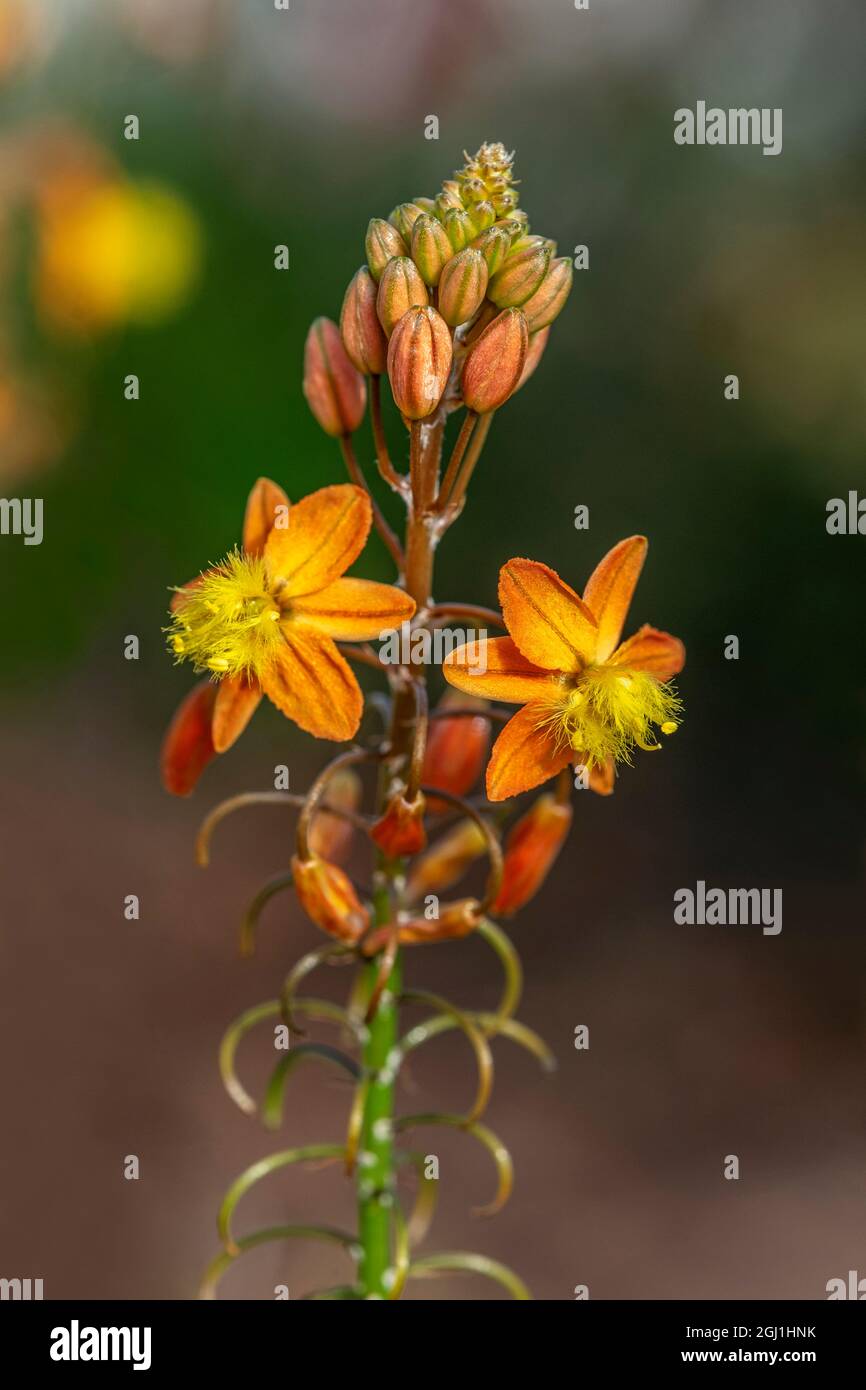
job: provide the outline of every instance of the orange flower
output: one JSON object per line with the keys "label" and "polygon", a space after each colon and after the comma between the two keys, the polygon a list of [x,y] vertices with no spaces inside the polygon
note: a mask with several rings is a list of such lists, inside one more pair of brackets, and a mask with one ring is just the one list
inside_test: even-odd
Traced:
{"label": "orange flower", "polygon": [[504,727],[494,746],[487,771],[487,795],[493,801],[503,800],[543,783],[571,762],[591,768],[598,790],[609,790],[614,762],[631,760],[633,748],[658,749],[653,726],[667,734],[675,731],[681,704],[668,683],[683,667],[686,652],[679,639],[646,625],[620,645],[622,628],[647,551],[647,539],[637,536],[621,541],[602,560],[589,579],[582,598],[548,566],[528,559],[511,559],[500,571],[499,598],[510,637],[486,640],[486,650],[479,655],[477,644],[453,651],[442,667],[450,684],[467,693],[525,705]]}
{"label": "orange flower", "polygon": [[296,891],[301,905],[314,923],[341,941],[354,944],[368,928],[370,919],[368,910],[361,902],[349,878],[341,868],[313,854],[306,861],[298,856],[293,857],[291,866]]}
{"label": "orange flower", "polygon": [[282,488],[261,478],[250,493],[244,522],[243,547],[176,593],[168,639],[175,655],[218,681],[209,731],[204,717],[205,695],[183,705],[170,727],[163,750],[163,780],[170,791],[190,792],[195,781],[194,768],[206,764],[208,735],[214,752],[225,752],[243,731],[264,694],[301,728],[322,739],[345,740],[356,734],[363,707],[362,691],[334,640],[367,640],[412,618],[415,604],[403,591],[389,585],[341,576],[363,549],[371,524],[371,504],[366,491],[350,484],[325,487],[291,506]]}

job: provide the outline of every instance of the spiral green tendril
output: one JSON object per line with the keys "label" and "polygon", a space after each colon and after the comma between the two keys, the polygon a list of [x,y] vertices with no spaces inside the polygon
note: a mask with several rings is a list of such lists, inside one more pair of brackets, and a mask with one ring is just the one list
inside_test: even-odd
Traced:
{"label": "spiral green tendril", "polygon": [[355,1259],[358,1253],[356,1239],[352,1233],[329,1227],[303,1224],[292,1224],[266,1228],[243,1237],[236,1242],[234,1253],[223,1249],[211,1262],[202,1279],[199,1290],[199,1298],[213,1301],[221,1278],[244,1253],[263,1244],[286,1239],[305,1239],[320,1240],[340,1245]]}
{"label": "spiral green tendril", "polygon": [[217,1223],[218,1234],[228,1254],[235,1256],[240,1253],[241,1247],[232,1234],[231,1225],[235,1208],[243,1196],[254,1186],[264,1178],[284,1167],[310,1161],[342,1158],[345,1149],[339,1144],[314,1144],[281,1151],[256,1162],[242,1172],[228,1190],[220,1206]]}
{"label": "spiral green tendril", "polygon": [[499,1284],[507,1290],[515,1300],[528,1301],[533,1297],[528,1288],[518,1276],[505,1265],[488,1257],[471,1252],[444,1252],[419,1258],[410,1265],[408,1275],[410,1279],[435,1277],[450,1272],[478,1274]]}
{"label": "spiral green tendril", "polygon": [[301,1043],[292,1048],[275,1066],[268,1082],[262,1105],[262,1120],[266,1127],[273,1130],[278,1129],[282,1121],[283,1106],[286,1083],[297,1065],[306,1059],[315,1060],[333,1066],[354,1080],[358,1078],[360,1071],[358,1064],[346,1054],[326,1044],[312,1043]]}
{"label": "spiral green tendril", "polygon": [[457,1129],[476,1139],[491,1155],[497,1171],[497,1190],[491,1202],[483,1207],[474,1209],[474,1214],[480,1216],[492,1216],[502,1209],[508,1200],[513,1186],[513,1164],[509,1151],[495,1133],[486,1126],[476,1122],[467,1124],[462,1116],[440,1112],[425,1112],[399,1118],[395,1123],[395,1130],[402,1133],[409,1129],[425,1126],[445,1126]]}

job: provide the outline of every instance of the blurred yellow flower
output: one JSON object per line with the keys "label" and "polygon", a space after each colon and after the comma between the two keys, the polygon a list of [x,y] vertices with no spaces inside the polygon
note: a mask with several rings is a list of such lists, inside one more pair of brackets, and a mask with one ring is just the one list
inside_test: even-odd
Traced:
{"label": "blurred yellow flower", "polygon": [[61,331],[90,334],[123,322],[151,323],[171,315],[187,298],[201,262],[201,234],[195,215],[181,197],[160,186],[117,178],[95,181],[71,175],[55,180],[43,190],[38,213],[38,246],[35,273],[35,294],[39,314],[48,326]]}

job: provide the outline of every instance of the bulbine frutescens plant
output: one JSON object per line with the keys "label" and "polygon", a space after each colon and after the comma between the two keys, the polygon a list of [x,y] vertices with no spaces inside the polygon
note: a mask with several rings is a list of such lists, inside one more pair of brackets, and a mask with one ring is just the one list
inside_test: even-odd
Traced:
{"label": "bulbine frutescens plant", "polygon": [[[419,1253],[431,1220],[437,1185],[433,1164],[402,1144],[413,1127],[440,1125],[464,1131],[488,1150],[496,1173],[495,1212],[509,1196],[512,1174],[509,1152],[481,1120],[493,1083],[492,1041],[502,1036],[552,1065],[546,1044],[513,1016],[521,993],[521,964],[498,920],[520,909],[541,885],[568,833],[574,782],[606,795],[613,790],[614,766],[676,728],[680,703],[668,682],[683,666],[680,641],[647,625],[622,643],[621,630],[647,548],[642,536],[621,541],[596,566],[581,597],[546,564],[510,559],[499,572],[500,613],[472,603],[433,601],[433,567],[438,542],[459,517],[494,415],[534,372],[571,286],[572,266],[546,237],[533,234],[518,203],[511,158],[500,145],[484,145],[434,198],[418,197],[368,224],[366,262],[347,286],[340,323],[316,319],[306,344],[304,390],[318,424],[339,442],[351,482],[328,486],[292,504],[279,484],[260,478],[248,498],[240,547],[174,593],[169,640],[175,654],[205,676],[177,711],[163,746],[163,780],[178,795],[190,792],[208,761],[235,743],[264,694],[290,719],[318,738],[349,742],[302,796],[285,791],[250,792],[217,806],[202,826],[197,853],[205,863],[214,826],[235,808],[266,801],[299,807],[292,867],[261,888],[243,920],[241,948],[248,950],[264,903],[291,886],[309,918],[331,938],[291,968],[278,998],[249,1010],[227,1032],[221,1050],[221,1070],[230,1096],[248,1113],[258,1108],[235,1074],[235,1049],[249,1029],[266,1022],[292,1044],[281,1053],[260,1106],[266,1125],[280,1124],[285,1084],[300,1061],[315,1059],[352,1077],[355,1095],[341,1137],[333,1142],[286,1149],[251,1166],[229,1188],[217,1221],[223,1248],[204,1277],[206,1296],[241,1253],[268,1241],[305,1236],[339,1243],[355,1267],[346,1285],[311,1297],[397,1299],[408,1281],[455,1269],[487,1275],[517,1298],[529,1297],[522,1280],[496,1261],[469,1252]],[[358,1226],[353,1232],[301,1222],[236,1236],[235,1207],[251,1186],[282,1167],[308,1160],[341,1162],[357,1184]],[[502,995],[494,1011],[477,1012],[403,983],[403,949],[472,934],[488,942],[503,969]],[[464,1035],[477,1069],[476,1096],[467,1113],[396,1114],[395,1088],[407,1054],[454,1028]],[[406,506],[405,535],[394,534],[372,496],[354,442],[368,404],[377,472]],[[441,668],[453,690],[430,710],[423,639],[453,624],[482,630],[481,636],[448,652]],[[353,960],[358,966],[345,1008],[305,993],[305,981],[321,964]],[[396,565],[394,586],[344,576],[364,546],[374,526]],[[397,468],[389,455],[380,409],[383,376],[409,434],[408,473]],[[374,668],[387,690],[370,699],[385,724],[358,741],[364,701],[349,662]],[[338,862],[360,838],[370,846],[370,886],[358,887]],[[487,860],[481,895],[442,900],[477,861]],[[554,789],[535,798],[501,837],[516,798],[552,779]],[[397,1178],[403,1166],[416,1174],[413,1208],[406,1216]],[[474,794],[492,723],[503,724],[486,764],[486,796]],[[309,1023],[337,1025],[345,1046],[308,1038]],[[365,810],[360,771],[376,770],[376,805]],[[396,663],[370,643],[402,631]],[[463,415],[444,467],[443,444],[448,416]],[[520,705],[512,715],[495,702]]]}

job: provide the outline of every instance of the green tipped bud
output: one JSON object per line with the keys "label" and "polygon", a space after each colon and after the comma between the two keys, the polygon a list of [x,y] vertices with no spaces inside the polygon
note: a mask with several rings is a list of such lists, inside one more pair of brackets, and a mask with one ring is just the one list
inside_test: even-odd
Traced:
{"label": "green tipped bud", "polygon": [[389,338],[402,317],[410,307],[428,304],[428,293],[414,261],[406,254],[391,260],[384,269],[379,285],[377,300],[377,313],[380,322]]}
{"label": "green tipped bud", "polygon": [[425,283],[431,287],[437,285],[444,265],[455,253],[442,223],[435,218],[426,214],[421,214],[412,228],[411,255]]}
{"label": "green tipped bud", "polygon": [[435,216],[435,203],[434,199],[424,196],[413,197],[412,202],[422,211]]}
{"label": "green tipped bud", "polygon": [[545,350],[551,329],[546,327],[530,335],[528,349],[522,373],[515,391],[521,389],[533,374],[537,367]]}
{"label": "green tipped bud", "polygon": [[389,343],[387,363],[389,379],[395,403],[408,420],[423,419],[435,410],[445,390],[452,362],[452,334],[436,309],[427,306],[410,308],[395,327]]}
{"label": "green tipped bud", "polygon": [[511,248],[511,238],[501,226],[495,225],[486,230],[472,242],[473,246],[481,251],[487,264],[489,273],[492,277],[503,266]]}
{"label": "green tipped bud", "polygon": [[408,255],[408,247],[398,230],[388,222],[380,218],[373,218],[369,223],[365,243],[368,266],[375,281],[379,281],[386,266],[392,258]]}
{"label": "green tipped bud", "polygon": [[377,315],[377,286],[368,268],[364,266],[358,270],[347,288],[341,311],[340,330],[345,349],[354,366],[364,374],[380,375],[384,372],[386,363],[387,341]]}
{"label": "green tipped bud", "polygon": [[472,242],[475,236],[474,224],[468,212],[462,209],[450,209],[445,214],[442,223],[454,252],[458,252],[462,250]]}
{"label": "green tipped bud", "polygon": [[481,178],[469,177],[464,180],[460,189],[464,201],[467,206],[471,206],[480,202],[488,200],[488,190]]}
{"label": "green tipped bud", "polygon": [[461,187],[457,180],[452,179],[443,181],[441,192],[451,197],[455,198],[462,204]]}
{"label": "green tipped bud", "polygon": [[492,203],[485,200],[473,205],[469,210],[477,235],[492,225],[496,220],[496,212]]}
{"label": "green tipped bud", "polygon": [[540,248],[549,250],[551,257],[556,255],[557,243],[551,239],[538,235],[527,235],[519,236],[511,245],[511,252],[515,253],[523,250]]}
{"label": "green tipped bud", "polygon": [[491,190],[490,196],[499,217],[512,215],[518,209],[519,197],[516,189],[512,187],[507,187],[500,190]]}
{"label": "green tipped bud", "polygon": [[532,248],[509,255],[505,264],[491,280],[488,290],[488,298],[501,309],[521,306],[536,292],[547,272],[550,260],[550,252],[545,248]]}
{"label": "green tipped bud", "polygon": [[525,314],[530,332],[535,333],[551,324],[563,308],[571,290],[573,279],[573,266],[570,258],[564,257],[551,261],[548,271],[537,290],[522,306]]}
{"label": "green tipped bud", "polygon": [[467,248],[457,254],[443,268],[439,285],[438,304],[439,311],[446,323],[453,328],[468,321],[475,314],[484,298],[488,280],[488,269],[482,253],[474,248]]}
{"label": "green tipped bud", "polygon": [[463,206],[462,200],[457,195],[443,191],[438,194],[434,201],[434,214],[440,221],[444,219],[445,214],[451,209],[462,210]]}
{"label": "green tipped bud", "polygon": [[479,337],[467,354],[462,375],[462,392],[465,406],[481,415],[501,406],[516,389],[522,375],[528,349],[528,332],[524,315],[520,309],[508,308],[493,320]]}
{"label": "green tipped bud", "polygon": [[392,226],[396,228],[408,245],[410,239],[412,227],[423,210],[412,202],[399,205],[392,211],[388,220]]}
{"label": "green tipped bud", "polygon": [[337,325],[327,318],[319,317],[312,323],[306,339],[304,357],[303,391],[313,415],[326,433],[335,437],[349,434],[358,428],[364,414],[366,403],[366,382],[347,356]]}

